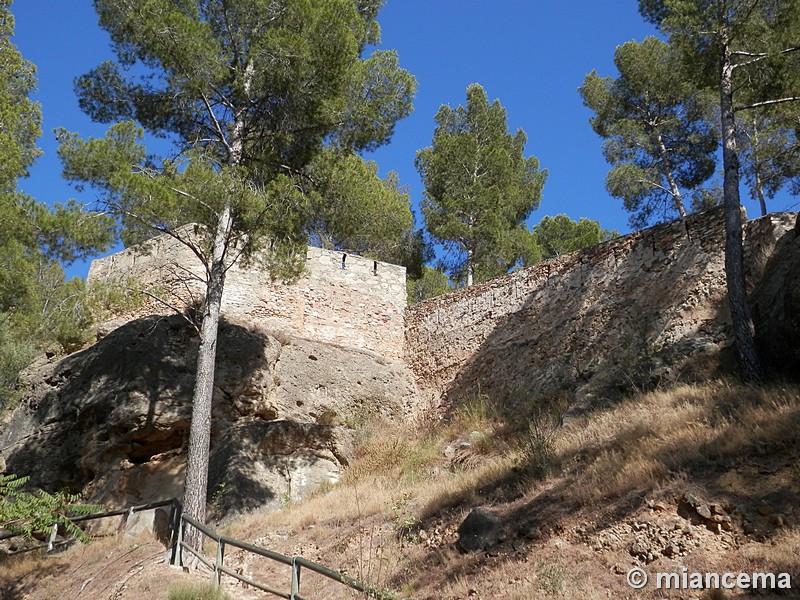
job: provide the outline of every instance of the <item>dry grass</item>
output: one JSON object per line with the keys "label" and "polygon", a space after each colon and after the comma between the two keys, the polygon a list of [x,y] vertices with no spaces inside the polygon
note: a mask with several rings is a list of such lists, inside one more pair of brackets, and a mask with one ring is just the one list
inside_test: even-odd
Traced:
{"label": "dry grass", "polygon": [[[589,578],[577,574],[573,565],[561,560],[555,560],[530,564],[502,564],[489,576],[496,582],[492,597],[514,600],[525,600],[547,598],[559,598],[569,600],[607,600],[608,594]],[[474,578],[460,576],[441,587],[441,598],[469,598],[478,596],[478,587]]]}
{"label": "dry grass", "polygon": [[232,600],[232,598],[221,589],[212,583],[200,584],[184,584],[172,587],[168,591],[168,600]]}
{"label": "dry grass", "polygon": [[[474,597],[594,599],[633,596],[603,557],[565,533],[589,522],[609,525],[640,517],[644,498],[676,498],[687,488],[752,502],[773,491],[800,493],[800,389],[788,386],[749,388],[720,381],[642,394],[559,427],[557,418],[563,398],[547,399],[519,396],[512,412],[480,395],[453,412],[447,421],[413,434],[398,425],[376,420],[363,424],[355,457],[337,485],[324,487],[307,499],[271,513],[257,511],[232,523],[224,533],[290,554],[300,554],[365,581],[416,598],[458,599]],[[716,546],[687,559],[697,570],[774,570],[800,578],[800,531],[792,525],[766,541],[742,537],[736,546]],[[525,540],[521,550],[505,550],[493,557],[455,551],[455,530],[472,506],[489,505],[507,522],[509,547],[523,519],[541,526],[547,533],[535,542]],[[473,433],[472,461],[460,464],[443,455],[444,447]],[[41,568],[34,557],[0,570],[3,583]],[[624,548],[620,557],[607,560],[632,560]],[[709,592],[705,600],[722,597]]]}
{"label": "dry grass", "polygon": [[700,386],[683,386],[640,396],[606,411],[572,423],[561,431],[556,442],[555,454],[561,463],[572,467],[570,474],[574,476],[572,492],[579,501],[589,503],[603,498],[618,497],[636,489],[648,490],[707,471],[722,470],[741,457],[796,451],[800,442],[800,393],[797,389],[782,387],[756,388],[728,385],[724,381]]}
{"label": "dry grass", "polygon": [[46,556],[43,551],[39,550],[6,556],[0,556],[0,590],[11,587],[31,573],[39,573],[37,577],[42,583],[48,581],[55,574],[68,567],[71,561],[81,561],[88,565],[98,565],[107,559],[108,555],[113,553],[121,547],[119,540],[114,537],[94,541],[90,544],[75,544],[65,552]]}
{"label": "dry grass", "polygon": [[297,532],[321,523],[333,524],[364,519],[377,515],[391,516],[392,507],[403,502],[419,521],[460,503],[474,494],[474,490],[495,483],[506,476],[517,460],[513,453],[504,455],[487,451],[480,466],[470,470],[452,469],[442,452],[452,432],[452,426],[437,435],[407,436],[397,426],[383,423],[371,425],[371,432],[364,436],[351,465],[347,468],[341,481],[335,486],[325,486],[306,500],[292,504],[277,512],[257,511],[239,520],[228,529],[229,535],[246,535],[263,527],[265,523],[274,528],[284,528]]}
{"label": "dry grass", "polygon": [[743,558],[747,561],[748,571],[761,571],[777,573],[786,572],[790,574],[795,587],[800,586],[800,564],[798,560],[800,556],[800,529],[790,529],[780,533],[767,544],[755,543],[746,544],[741,550]]}
{"label": "dry grass", "polygon": [[[358,572],[369,572],[368,558],[387,569],[387,563],[401,564],[403,534],[412,536],[431,522],[448,517],[452,510],[481,504],[508,487],[516,487],[511,495],[536,505],[537,494],[558,480],[564,482],[572,513],[616,506],[614,501],[676,492],[702,481],[711,481],[743,457],[799,452],[800,446],[800,391],[791,387],[751,388],[716,382],[703,385],[679,387],[641,395],[558,428],[553,409],[562,399],[548,403],[539,398],[522,398],[512,414],[480,394],[454,411],[449,420],[416,436],[383,421],[366,424],[355,458],[340,483],[282,511],[269,514],[256,513],[234,526],[229,534],[245,538],[265,528],[285,528],[298,535],[305,530],[319,547],[342,545],[340,540],[361,538]],[[566,578],[556,586],[557,571],[552,570],[517,581],[509,597],[536,597],[549,595],[542,585],[558,588],[560,597],[592,598],[592,590],[580,581]],[[472,468],[455,467],[441,453],[448,444],[475,431],[482,433],[473,451],[480,459]],[[443,597],[467,597],[472,579],[456,573]],[[533,435],[546,436],[548,447],[541,456],[531,456]],[[530,468],[532,461],[545,462],[545,470],[535,474]],[[378,529],[394,539],[375,542]],[[396,581],[409,581],[395,571]],[[365,550],[364,535],[370,539]]]}
{"label": "dry grass", "polygon": [[15,556],[5,557],[1,559],[2,568],[0,568],[0,589],[3,589],[11,585],[27,574],[34,572],[46,572],[45,565],[50,563],[51,561],[42,556],[38,551],[33,553],[27,553]]}
{"label": "dry grass", "polygon": [[84,600],[106,600],[111,597],[120,600],[136,600],[144,598],[166,599],[168,587],[183,583],[208,581],[208,574],[186,573],[171,568],[163,561],[165,550],[161,543],[153,540],[132,543],[120,537],[113,536],[86,544],[78,544],[59,554],[45,556],[23,555],[15,557],[0,557],[0,598],[35,600],[49,600],[53,598],[80,598]]}

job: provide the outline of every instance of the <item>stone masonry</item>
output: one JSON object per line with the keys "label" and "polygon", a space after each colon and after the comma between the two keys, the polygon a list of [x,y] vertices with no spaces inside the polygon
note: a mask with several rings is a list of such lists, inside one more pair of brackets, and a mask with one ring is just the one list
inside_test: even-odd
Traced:
{"label": "stone masonry", "polygon": [[[726,298],[723,213],[718,209],[636,232],[588,249],[566,255],[406,308],[405,268],[338,252],[308,248],[305,275],[294,285],[274,283],[260,267],[235,267],[228,275],[222,309],[228,318],[344,347],[368,351],[393,360],[404,360],[428,396],[448,395],[454,399],[482,391],[500,397],[534,389],[536,394],[567,391],[574,402],[590,404],[597,395],[610,395],[604,384],[625,381],[632,387],[648,387],[663,381],[710,375],[701,371],[731,349],[732,335]],[[155,239],[147,255],[133,248],[93,262],[88,280],[135,277],[179,308],[198,301],[203,284],[200,264],[187,249],[165,235]],[[750,221],[744,228],[749,287],[758,289],[777,252],[796,252],[795,213],[782,213]],[[763,321],[775,312],[774,300],[758,300],[754,309]],[[784,331],[787,314],[763,330]],[[135,316],[169,309],[152,302]],[[780,305],[796,312],[791,297]],[[786,288],[788,284],[777,282],[771,287]]]}
{"label": "stone masonry", "polygon": [[[512,395],[567,393],[572,403],[587,405],[614,395],[602,384],[626,382],[632,387],[650,387],[668,379],[703,377],[703,356],[721,357],[719,353],[730,348],[732,335],[727,305],[724,266],[724,227],[721,209],[646,229],[581,251],[558,257],[486,282],[409,307],[406,312],[406,360],[420,384],[435,396],[446,394],[453,400],[481,392],[505,399]],[[750,288],[757,283],[783,237],[794,247],[800,242],[793,230],[797,214],[773,214],[746,224],[745,247]]]}
{"label": "stone masonry", "polygon": [[[403,322],[406,303],[405,268],[353,255],[309,247],[305,261],[306,273],[295,283],[287,285],[271,281],[269,273],[257,265],[233,267],[227,275],[222,310],[227,318],[243,322],[257,323],[269,330],[284,330],[314,340],[377,353],[385,357],[399,358],[403,356],[404,333]],[[160,236],[149,242],[146,252],[134,247],[92,262],[87,281],[133,278],[156,296],[165,299],[169,307],[151,298],[146,307],[128,317],[171,312],[170,306],[180,311],[199,303],[204,287],[204,273],[200,262],[187,247],[168,236]]]}

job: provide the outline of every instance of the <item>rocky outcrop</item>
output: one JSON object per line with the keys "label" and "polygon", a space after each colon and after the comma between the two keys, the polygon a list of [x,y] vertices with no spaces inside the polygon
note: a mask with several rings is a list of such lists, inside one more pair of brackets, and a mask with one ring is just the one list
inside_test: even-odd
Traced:
{"label": "rocky outcrop", "polygon": [[[3,428],[0,443],[8,472],[31,475],[31,485],[85,492],[89,500],[119,506],[175,496],[181,498],[197,347],[195,329],[181,316],[149,316],[120,326],[89,348],[59,360],[42,361],[27,371],[24,401]],[[224,321],[220,329],[213,408],[209,498],[220,513],[295,500],[321,483],[335,481],[350,457],[353,428],[372,416],[402,419],[413,402],[416,387],[403,364],[369,353],[231,323]]]}

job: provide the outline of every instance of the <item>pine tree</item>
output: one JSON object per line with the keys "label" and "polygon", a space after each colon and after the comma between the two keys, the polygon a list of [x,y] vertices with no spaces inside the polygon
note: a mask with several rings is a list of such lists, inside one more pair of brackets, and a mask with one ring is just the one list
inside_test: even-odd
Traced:
{"label": "pine tree", "polygon": [[8,408],[16,399],[15,386],[19,373],[41,349],[67,349],[86,341],[91,316],[83,283],[77,280],[66,282],[62,266],[104,250],[110,245],[112,220],[104,216],[92,213],[73,200],[50,208],[17,190],[18,179],[28,176],[28,170],[40,154],[36,141],[41,132],[41,107],[30,98],[36,87],[35,66],[23,58],[11,41],[14,33],[14,20],[9,0],[0,2],[0,407]]}
{"label": "pine tree", "polygon": [[[131,241],[162,231],[190,247],[205,267],[205,298],[203,303],[184,502],[185,512],[201,521],[205,521],[212,393],[220,306],[227,272],[236,261],[264,260],[274,273],[291,276],[301,265],[312,208],[306,189],[309,165],[326,143],[344,152],[371,149],[389,140],[396,121],[410,112],[415,80],[399,66],[395,52],[378,51],[364,58],[366,46],[379,43],[379,29],[375,18],[382,3],[376,0],[241,0],[233,3],[225,0],[94,0],[101,26],[110,33],[117,56],[77,80],[80,107],[95,120],[112,124],[105,138],[85,140],[63,131],[60,150],[68,179],[103,189],[108,207],[123,220],[123,235]],[[148,155],[142,143],[144,130],[174,142],[174,156],[155,159]],[[186,541],[199,548],[200,533],[191,528]],[[180,226],[197,223],[189,232]]]}
{"label": "pine tree", "polygon": [[755,343],[754,327],[749,307],[745,280],[739,186],[740,182],[741,147],[737,119],[742,119],[747,111],[800,101],[800,2],[776,0],[757,2],[749,0],[639,0],[640,13],[659,28],[682,53],[684,61],[696,82],[715,92],[719,99],[724,171],[723,191],[726,239],[725,246],[725,265],[728,295],[740,364],[744,380],[763,381],[764,374]]}
{"label": "pine tree", "polygon": [[429,233],[456,254],[457,258],[451,266],[451,278],[468,284],[504,273],[519,262],[532,259],[536,252],[535,243],[524,221],[539,204],[547,172],[540,169],[536,157],[523,157],[527,136],[521,128],[513,134],[508,132],[506,111],[497,99],[490,103],[484,89],[478,83],[468,86],[466,107],[442,106],[437,114],[432,146],[417,152],[416,165],[425,186],[422,210]]}
{"label": "pine tree", "polygon": [[533,228],[533,233],[537,243],[541,249],[542,257],[546,259],[594,246],[602,242],[619,236],[618,232],[601,229],[600,222],[581,217],[578,222],[571,220],[567,215],[561,214],[554,217],[546,216]]}
{"label": "pine tree", "polygon": [[587,75],[580,91],[585,103],[596,115],[589,120],[594,131],[604,139],[603,152],[612,168],[607,177],[607,186],[610,194],[623,200],[625,209],[631,213],[630,225],[638,229],[670,218],[686,216],[686,194],[697,188],[714,174],[716,163],[715,153],[718,147],[718,130],[714,123],[713,98],[697,89],[682,64],[680,53],[672,46],[654,37],[649,37],[640,43],[629,41],[616,49],[614,60],[620,74],[618,78],[601,77],[594,71]]}

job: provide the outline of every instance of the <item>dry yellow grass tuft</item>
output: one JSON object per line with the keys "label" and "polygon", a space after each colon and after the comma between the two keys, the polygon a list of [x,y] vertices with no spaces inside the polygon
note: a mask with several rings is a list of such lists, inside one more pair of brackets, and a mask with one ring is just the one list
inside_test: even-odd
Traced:
{"label": "dry yellow grass tuft", "polygon": [[33,572],[46,572],[45,564],[51,562],[39,553],[27,553],[20,555],[0,558],[2,568],[0,568],[0,589],[6,589],[13,585],[24,576]]}
{"label": "dry yellow grass tuft", "polygon": [[724,470],[729,462],[741,458],[796,450],[800,445],[800,391],[790,387],[748,387],[717,382],[699,386],[684,386],[639,396],[604,411],[592,414],[563,428],[557,439],[555,453],[562,465],[574,465],[570,473],[575,478],[571,492],[584,503],[623,495],[636,489],[650,490],[690,475],[700,475],[705,471]]}

